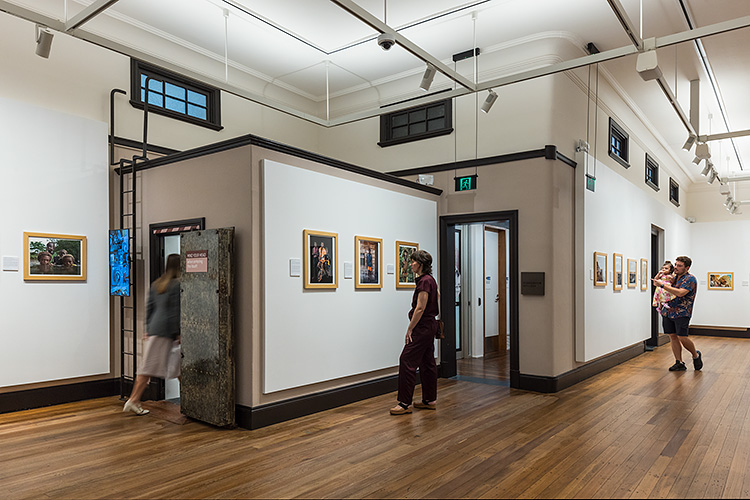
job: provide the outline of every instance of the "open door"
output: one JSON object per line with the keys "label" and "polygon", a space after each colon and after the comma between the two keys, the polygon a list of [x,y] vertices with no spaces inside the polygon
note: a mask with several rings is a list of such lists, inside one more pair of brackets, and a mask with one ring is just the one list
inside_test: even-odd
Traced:
{"label": "open door", "polygon": [[180,389],[181,411],[188,416],[218,426],[235,426],[235,372],[233,346],[233,318],[232,301],[233,279],[233,243],[234,227],[190,232],[182,234],[180,248],[182,269],[181,288],[181,332],[183,359],[181,368],[182,380]]}

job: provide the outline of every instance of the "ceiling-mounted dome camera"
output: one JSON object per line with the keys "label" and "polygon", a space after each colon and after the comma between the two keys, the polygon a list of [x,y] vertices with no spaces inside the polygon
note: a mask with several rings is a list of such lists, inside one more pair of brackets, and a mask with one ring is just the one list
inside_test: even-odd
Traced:
{"label": "ceiling-mounted dome camera", "polygon": [[396,42],[395,38],[392,34],[386,33],[382,33],[378,38],[378,43],[383,50],[389,50]]}

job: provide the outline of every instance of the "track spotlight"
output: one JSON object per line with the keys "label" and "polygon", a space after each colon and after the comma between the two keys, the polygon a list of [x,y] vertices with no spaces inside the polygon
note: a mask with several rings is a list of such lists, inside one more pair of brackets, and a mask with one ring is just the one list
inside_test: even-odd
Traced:
{"label": "track spotlight", "polygon": [[706,164],[701,172],[701,175],[706,176],[708,176],[711,172],[713,169],[712,170],[712,165],[708,162],[706,162]]}
{"label": "track spotlight", "polygon": [[735,202],[733,202],[729,211],[731,214],[735,214],[737,211],[739,207],[739,203]]}
{"label": "track spotlight", "polygon": [[733,204],[733,199],[731,195],[729,196],[727,196],[724,206],[728,209],[730,209],[732,204]]}
{"label": "track spotlight", "polygon": [[47,27],[36,24],[36,44],[37,44],[35,52],[39,57],[48,58],[50,53],[52,41],[54,36],[53,34]]}
{"label": "track spotlight", "polygon": [[701,163],[700,162],[703,160],[699,157],[697,156],[695,156],[693,160],[693,163],[697,165]]}
{"label": "track spotlight", "polygon": [[481,111],[488,114],[490,110],[494,104],[498,97],[498,96],[491,88],[487,97],[481,107]]}
{"label": "track spotlight", "polygon": [[712,184],[718,177],[718,175],[716,171],[712,169],[710,173],[707,178],[707,180],[708,184]]}
{"label": "track spotlight", "polygon": [[721,182],[720,189],[720,194],[725,195],[725,196],[730,194],[730,189],[729,185],[723,182]]}
{"label": "track spotlight", "polygon": [[695,156],[701,159],[707,159],[711,158],[710,150],[708,144],[704,143],[698,143],[696,147]]}
{"label": "track spotlight", "polygon": [[420,84],[420,88],[425,91],[428,91],[432,83],[436,73],[436,70],[434,66],[428,63],[424,75]]}
{"label": "track spotlight", "polygon": [[690,134],[683,147],[684,150],[689,151],[693,146],[697,138],[695,134]]}

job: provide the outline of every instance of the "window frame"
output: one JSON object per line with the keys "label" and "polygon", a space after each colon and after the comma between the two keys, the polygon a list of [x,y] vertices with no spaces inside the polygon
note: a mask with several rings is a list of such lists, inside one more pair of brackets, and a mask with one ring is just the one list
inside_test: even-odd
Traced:
{"label": "window frame", "polygon": [[[381,147],[385,147],[417,141],[449,134],[453,133],[453,120],[452,99],[449,98],[444,100],[388,113],[380,115],[380,140],[377,144]],[[393,128],[392,123],[393,117],[404,115],[408,116],[414,112],[424,110],[425,114],[425,128],[428,128],[427,124],[429,120],[429,116],[428,109],[437,107],[438,106],[444,106],[444,114],[445,126],[437,130],[423,132],[396,138],[392,138]],[[407,120],[406,127],[413,125]]]}
{"label": "window frame", "polygon": [[[625,168],[630,168],[629,159],[629,135],[611,116],[609,119],[609,134],[608,151],[610,156]],[[613,149],[612,140],[613,136],[616,136],[622,144],[621,151],[622,155],[618,155]]]}
{"label": "window frame", "polygon": [[164,83],[169,83],[183,88],[187,91],[191,91],[206,95],[206,110],[207,118],[203,119],[171,110],[165,107],[149,103],[149,113],[154,113],[208,128],[217,131],[222,130],[221,119],[221,107],[220,90],[178,74],[136,59],[131,59],[131,67],[130,104],[137,109],[144,109],[144,104],[141,98],[141,75],[145,74]]}
{"label": "window frame", "polygon": [[679,198],[679,184],[673,179],[675,178],[670,177],[670,181],[669,198],[670,202],[673,203],[676,207],[680,207]]}
{"label": "window frame", "polygon": [[[659,184],[659,165],[647,152],[645,155],[645,183],[649,186],[656,191],[660,191]],[[654,183],[649,177],[649,169],[650,165],[654,173],[655,181]]]}

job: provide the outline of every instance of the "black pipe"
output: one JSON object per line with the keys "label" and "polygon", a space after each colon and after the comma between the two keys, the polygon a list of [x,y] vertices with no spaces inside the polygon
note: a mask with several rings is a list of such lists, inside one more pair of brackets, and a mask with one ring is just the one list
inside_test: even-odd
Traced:
{"label": "black pipe", "polygon": [[110,135],[109,139],[110,145],[110,149],[109,164],[114,165],[118,162],[114,162],[114,149],[115,127],[115,119],[114,98],[116,93],[126,94],[125,90],[114,88],[110,93]]}

